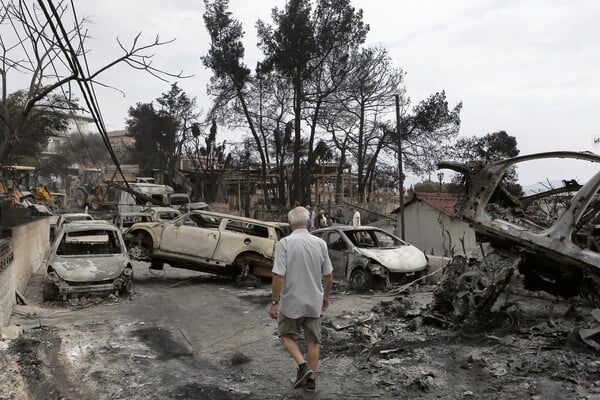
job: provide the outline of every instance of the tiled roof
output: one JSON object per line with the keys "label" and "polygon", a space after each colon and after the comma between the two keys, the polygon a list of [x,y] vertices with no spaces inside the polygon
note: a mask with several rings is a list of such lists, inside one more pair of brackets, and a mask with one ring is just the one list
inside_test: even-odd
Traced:
{"label": "tiled roof", "polygon": [[439,210],[450,217],[457,218],[458,214],[455,209],[456,205],[460,198],[460,196],[456,194],[444,193],[415,193],[416,200],[420,200],[434,208]]}
{"label": "tiled roof", "polygon": [[[407,202],[405,206],[408,206],[416,201],[420,201],[436,209],[453,218],[457,218],[459,214],[455,211],[455,207],[460,198],[460,195],[447,193],[429,193],[419,192],[414,194],[413,198]],[[399,208],[393,211],[393,213],[399,213]]]}

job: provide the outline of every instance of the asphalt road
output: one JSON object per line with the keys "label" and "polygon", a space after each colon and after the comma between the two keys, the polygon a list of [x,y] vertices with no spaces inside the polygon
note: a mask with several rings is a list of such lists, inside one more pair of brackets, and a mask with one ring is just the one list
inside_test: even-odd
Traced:
{"label": "asphalt road", "polygon": [[[290,388],[296,367],[282,347],[276,334],[276,324],[267,314],[270,297],[270,283],[253,282],[248,286],[223,277],[166,267],[164,274],[156,275],[148,270],[148,263],[134,262],[135,292],[131,298],[97,298],[41,303],[42,273],[35,273],[25,294],[29,304],[16,306],[10,324],[25,327],[26,333],[18,344],[6,350],[14,360],[11,378],[15,388],[9,394],[0,392],[0,398],[30,399],[160,399],[171,398],[194,399],[224,399],[343,398],[350,393],[355,397],[376,395],[377,389],[364,384],[360,371],[353,369],[351,359],[329,357],[321,363],[317,392],[312,394]],[[383,298],[353,294],[334,293],[328,317],[348,311],[368,310]]]}

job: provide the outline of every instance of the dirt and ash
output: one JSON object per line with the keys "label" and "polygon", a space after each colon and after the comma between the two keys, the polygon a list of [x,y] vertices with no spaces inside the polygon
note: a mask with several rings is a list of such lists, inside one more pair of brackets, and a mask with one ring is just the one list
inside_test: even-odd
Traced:
{"label": "dirt and ash", "polygon": [[[322,355],[317,391],[313,394],[288,388],[294,369],[275,335],[275,325],[265,316],[270,288],[244,288],[229,282],[199,275],[190,277],[166,277],[168,285],[156,277],[142,277],[132,298],[81,299],[73,302],[17,306],[12,321],[25,329],[17,339],[0,341],[0,399],[211,399],[382,398],[449,399],[600,399],[600,353],[580,341],[578,329],[599,325],[590,315],[591,308],[576,300],[568,301],[523,290],[519,275],[515,275],[490,308],[480,315],[479,328],[470,323],[473,319],[456,312],[439,313],[434,306],[443,285],[415,284],[392,292],[396,296],[388,296],[385,292],[353,293],[338,290],[333,294],[331,310],[324,317]],[[206,335],[230,325],[243,327],[234,334],[218,333],[218,340],[207,341]],[[152,312],[181,315],[171,321],[147,316]]]}

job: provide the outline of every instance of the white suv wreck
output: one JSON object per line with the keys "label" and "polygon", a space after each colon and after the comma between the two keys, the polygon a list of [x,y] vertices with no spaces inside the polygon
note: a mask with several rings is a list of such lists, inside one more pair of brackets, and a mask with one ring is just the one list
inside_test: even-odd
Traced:
{"label": "white suv wreck", "polygon": [[129,249],[130,257],[136,260],[150,261],[152,269],[162,269],[165,262],[174,267],[225,275],[251,274],[270,278],[274,254],[275,243],[286,234],[279,223],[264,222],[259,220],[206,211],[194,210],[168,223],[162,222],[138,223],[133,225],[124,237]]}

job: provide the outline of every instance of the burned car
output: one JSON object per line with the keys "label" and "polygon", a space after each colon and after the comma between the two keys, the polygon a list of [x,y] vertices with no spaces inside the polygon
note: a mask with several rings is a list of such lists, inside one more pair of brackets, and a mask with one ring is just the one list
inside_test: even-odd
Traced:
{"label": "burned car", "polygon": [[364,290],[370,287],[375,277],[382,279],[388,287],[392,281],[403,281],[425,269],[427,265],[427,259],[422,251],[397,237],[390,234],[379,228],[366,226],[355,227],[341,225],[314,230],[312,234],[323,239],[327,243],[329,255],[333,265],[334,279],[348,282],[353,289]]}
{"label": "burned car", "polygon": [[59,231],[51,250],[44,280],[43,293],[44,301],[51,300],[61,296],[64,300],[70,295],[100,292],[104,293],[129,294],[133,289],[133,271],[124,241],[118,228],[105,221],[77,221],[63,225]]}
{"label": "burned car", "polygon": [[176,209],[171,207],[166,207],[154,206],[143,209],[145,210],[142,211],[151,215],[152,221],[163,221],[170,222],[176,219],[182,215],[180,211]]}
{"label": "burned car", "polygon": [[563,151],[528,155],[500,161],[463,164],[452,162],[441,162],[438,167],[447,168],[462,173],[465,179],[466,196],[457,208],[460,216],[472,226],[480,242],[487,241],[497,248],[510,249],[519,253],[518,270],[524,277],[525,288],[533,291],[540,290],[565,297],[580,295],[594,305],[600,305],[600,255],[598,245],[600,234],[600,172],[596,172],[584,185],[572,179],[562,179],[560,185],[547,185],[547,189],[529,195],[516,196],[507,191],[502,183],[507,172],[527,161],[540,161],[548,163],[558,160],[586,162],[586,166],[579,171],[598,171],[599,155],[587,152],[573,152]]}
{"label": "burned car", "polygon": [[118,227],[121,232],[122,233],[126,232],[130,227],[137,223],[144,222],[152,222],[153,220],[151,213],[141,211],[143,212],[125,212],[114,215],[112,219],[112,224]]}
{"label": "burned car", "polygon": [[122,233],[123,233],[130,229],[135,223],[152,222],[170,222],[176,219],[183,214],[179,211],[170,207],[148,207],[142,211],[136,212],[124,212],[114,215],[112,219],[112,223],[119,228]]}
{"label": "burned car", "polygon": [[63,224],[75,221],[87,221],[94,220],[93,216],[87,213],[62,213],[57,217],[55,224],[51,224],[50,229],[52,241],[56,236],[56,232],[60,229]]}
{"label": "burned car", "polygon": [[193,210],[172,221],[134,224],[126,234],[124,238],[129,249],[129,254],[133,259],[151,262],[151,269],[162,269],[165,262],[174,267],[225,275],[251,274],[270,278],[274,254],[275,243],[286,234],[277,224],[237,216],[206,211]]}

